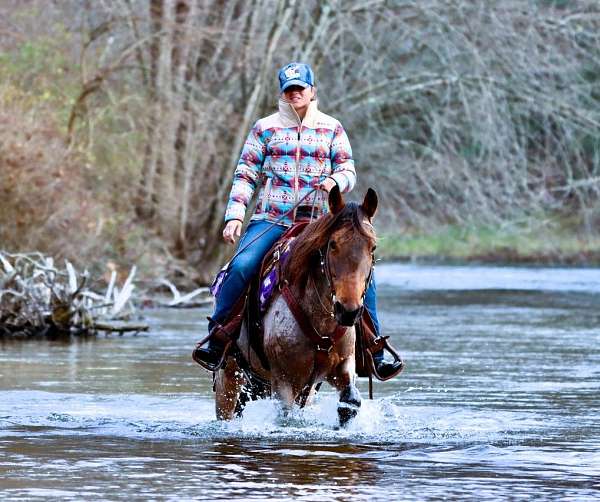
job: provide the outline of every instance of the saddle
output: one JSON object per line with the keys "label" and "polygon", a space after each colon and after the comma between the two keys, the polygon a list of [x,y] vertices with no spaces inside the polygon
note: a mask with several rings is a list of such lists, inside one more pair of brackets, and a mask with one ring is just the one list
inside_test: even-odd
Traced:
{"label": "saddle", "polygon": [[[308,222],[300,222],[289,228],[273,246],[264,257],[259,274],[253,279],[245,292],[241,295],[224,324],[217,324],[210,334],[198,343],[192,355],[195,361],[209,371],[215,371],[221,368],[229,355],[234,355],[245,370],[250,370],[246,361],[239,361],[242,356],[237,350],[236,342],[240,334],[242,324],[245,318],[248,331],[249,342],[265,369],[270,369],[263,345],[263,337],[262,316],[267,310],[282,280],[281,268],[289,253],[292,242],[304,229]],[[384,378],[377,373],[373,355],[381,350],[388,350],[397,361],[401,361],[400,357],[388,341],[389,336],[377,336],[370,314],[365,308],[360,322],[355,325],[357,335],[355,344],[356,370],[358,377],[374,377],[381,381],[388,380],[398,374],[403,369],[401,365],[397,372]],[[213,337],[224,349],[220,362],[215,368],[209,368],[196,355],[196,350]],[[216,296],[227,266],[226,265],[216,278],[211,290]]]}

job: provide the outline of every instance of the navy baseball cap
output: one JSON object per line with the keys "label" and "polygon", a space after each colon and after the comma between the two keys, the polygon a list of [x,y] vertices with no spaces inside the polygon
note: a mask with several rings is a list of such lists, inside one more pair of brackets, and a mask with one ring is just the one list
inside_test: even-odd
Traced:
{"label": "navy baseball cap", "polygon": [[288,64],[281,69],[278,74],[280,91],[281,92],[293,85],[297,85],[305,88],[309,86],[314,86],[314,74],[309,65],[302,63],[294,63],[296,62]]}

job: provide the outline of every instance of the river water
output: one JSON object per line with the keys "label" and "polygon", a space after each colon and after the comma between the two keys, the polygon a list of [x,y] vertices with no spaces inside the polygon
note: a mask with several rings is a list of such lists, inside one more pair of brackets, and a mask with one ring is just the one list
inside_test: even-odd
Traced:
{"label": "river water", "polygon": [[[332,500],[544,499],[587,500],[600,499],[600,269],[415,266],[386,264],[377,267],[380,316],[385,331],[406,360],[406,368],[399,378],[375,385],[375,400],[365,399],[358,417],[347,430],[336,430],[336,395],[324,387],[315,405],[283,421],[273,401],[251,402],[243,418],[227,423],[215,422],[210,376],[191,361],[190,352],[205,330],[207,310],[144,310],[150,334],[79,339],[70,343],[45,341],[23,342],[0,341],[0,494],[2,500],[179,500],[183,499]],[[359,384],[366,398],[365,381]]]}

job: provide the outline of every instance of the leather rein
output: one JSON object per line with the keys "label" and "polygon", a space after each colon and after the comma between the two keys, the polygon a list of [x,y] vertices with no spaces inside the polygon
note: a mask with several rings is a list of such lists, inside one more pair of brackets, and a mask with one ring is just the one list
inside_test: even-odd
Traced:
{"label": "leather rein", "polygon": [[[318,353],[322,353],[329,354],[334,346],[346,333],[349,327],[338,324],[332,334],[323,335],[316,329],[310,320],[309,316],[305,313],[292,291],[287,280],[283,279],[280,283],[279,289],[295,319],[302,331],[313,343]],[[331,239],[329,239],[323,253],[323,249],[319,249],[321,272],[326,278],[329,290],[329,297],[333,307],[336,303],[336,294],[332,276],[329,257],[331,244]],[[364,308],[364,301],[368,287],[372,277],[375,261],[373,253],[371,256],[371,266],[366,280],[361,299],[360,316]],[[309,271],[309,279],[312,281],[322,307],[332,318],[335,317],[334,310],[328,310],[323,304],[320,299],[320,294]]]}

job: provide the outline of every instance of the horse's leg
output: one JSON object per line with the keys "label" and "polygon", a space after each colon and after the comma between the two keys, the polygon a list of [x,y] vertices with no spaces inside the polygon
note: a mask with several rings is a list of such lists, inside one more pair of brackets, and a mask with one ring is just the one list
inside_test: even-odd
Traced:
{"label": "horse's leg", "polygon": [[[319,385],[319,384],[315,385],[312,385],[309,392],[305,399],[304,406],[305,407],[311,406],[313,403],[315,399]],[[300,399],[302,395],[302,393],[301,393],[297,399],[298,404],[300,404]],[[304,392],[304,388],[303,390],[302,392]]]}
{"label": "horse's leg", "polygon": [[271,379],[271,387],[273,395],[280,401],[284,416],[286,416],[292,408],[295,398],[293,387],[285,378],[278,374],[278,372],[272,368]]}
{"label": "horse's leg", "polygon": [[220,420],[230,420],[234,418],[236,411],[236,406],[245,380],[234,358],[228,358],[224,367],[215,374],[215,397],[216,417]]}
{"label": "horse's leg", "polygon": [[342,427],[347,425],[350,420],[356,416],[361,405],[361,398],[360,393],[355,384],[354,356],[346,359],[339,365],[335,369],[333,374],[328,377],[328,382],[339,391],[338,414],[339,422]]}

